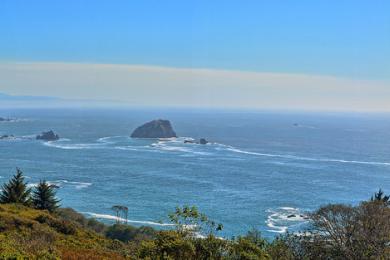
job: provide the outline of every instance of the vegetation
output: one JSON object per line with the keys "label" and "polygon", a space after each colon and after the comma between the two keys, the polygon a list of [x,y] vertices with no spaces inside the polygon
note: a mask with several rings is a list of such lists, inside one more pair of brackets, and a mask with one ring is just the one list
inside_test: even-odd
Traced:
{"label": "vegetation", "polygon": [[31,196],[30,198],[31,189],[27,187],[27,183],[25,183],[24,178],[22,171],[18,168],[16,170],[16,174],[14,175],[10,181],[2,186],[2,191],[0,195],[0,202],[3,203],[21,203],[19,204],[29,205],[31,202]]}
{"label": "vegetation", "polygon": [[36,188],[33,192],[32,201],[32,203],[36,209],[45,210],[47,210],[51,212],[55,211],[59,206],[59,200],[55,198],[56,194],[55,189],[58,188],[54,185],[50,184],[45,181],[40,181],[40,182]]}
{"label": "vegetation", "polygon": [[[224,226],[211,220],[195,207],[186,206],[177,208],[168,216],[177,229],[159,231],[149,227],[135,227],[128,225],[124,221],[108,226],[93,219],[89,219],[69,208],[58,208],[58,201],[55,197],[55,187],[43,181],[30,193],[21,171],[17,170],[16,174],[3,188],[0,207],[0,259],[179,259],[252,260],[261,259],[390,259],[390,214],[389,197],[380,190],[369,200],[354,206],[337,204],[327,205],[310,214],[310,227],[298,234],[287,234],[277,237],[272,241],[265,240],[257,230],[251,230],[246,235],[230,239],[223,239],[217,236]],[[112,208],[118,215],[127,219],[127,208],[123,206],[116,206]]]}
{"label": "vegetation", "polygon": [[311,215],[311,223],[312,227],[303,234],[285,236],[282,240],[290,249],[296,259],[390,259],[390,209],[386,200],[378,199],[369,201],[365,201],[354,207],[340,204],[333,205],[329,205],[322,207]]}

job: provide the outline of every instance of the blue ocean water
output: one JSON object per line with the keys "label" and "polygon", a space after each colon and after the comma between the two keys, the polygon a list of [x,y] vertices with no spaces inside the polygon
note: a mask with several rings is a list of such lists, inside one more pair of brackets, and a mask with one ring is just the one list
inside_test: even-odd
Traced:
{"label": "blue ocean water", "polygon": [[[118,204],[129,206],[130,223],[136,225],[151,225],[158,228],[169,228],[167,215],[178,205],[195,205],[213,219],[224,224],[224,230],[221,235],[227,237],[242,234],[252,228],[258,228],[265,236],[270,238],[289,229],[293,231],[305,225],[305,213],[327,203],[342,203],[355,204],[369,197],[380,188],[390,193],[390,114],[332,114],[199,110],[173,110],[150,109],[116,110],[68,109],[36,110],[0,110],[0,116],[18,118],[12,122],[0,122],[0,134],[13,134],[16,138],[8,140],[0,140],[0,182],[7,181],[18,166],[25,172],[28,182],[33,185],[43,178],[59,186],[58,194],[64,207],[71,207],[85,214],[107,222],[114,221],[112,206]],[[164,140],[139,140],[128,137],[135,127],[156,118],[170,119],[180,138]],[[33,140],[36,134],[52,129],[62,137],[56,142],[44,142]],[[206,145],[184,144],[184,139],[206,137],[211,142]]]}

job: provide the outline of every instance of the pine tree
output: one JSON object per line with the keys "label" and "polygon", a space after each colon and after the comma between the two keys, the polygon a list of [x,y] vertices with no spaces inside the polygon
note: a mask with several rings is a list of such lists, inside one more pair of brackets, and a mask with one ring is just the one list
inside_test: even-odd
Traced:
{"label": "pine tree", "polygon": [[4,184],[3,183],[2,190],[0,196],[0,203],[20,203],[25,205],[29,205],[31,201],[30,192],[31,194],[31,189],[27,187],[27,183],[24,180],[23,172],[18,168],[17,167],[16,172],[16,173],[8,183]]}
{"label": "pine tree", "polygon": [[51,212],[55,211],[59,206],[59,202],[61,201],[56,198],[56,193],[55,188],[56,190],[57,186],[49,184],[44,180],[38,184],[38,186],[34,189],[32,199],[33,204],[36,209],[45,210],[47,210]]}
{"label": "pine tree", "polygon": [[375,195],[371,197],[371,201],[379,201],[384,203],[388,205],[390,205],[390,196],[383,194],[385,193],[381,190],[383,189],[378,189],[380,190],[378,192],[374,194]]}

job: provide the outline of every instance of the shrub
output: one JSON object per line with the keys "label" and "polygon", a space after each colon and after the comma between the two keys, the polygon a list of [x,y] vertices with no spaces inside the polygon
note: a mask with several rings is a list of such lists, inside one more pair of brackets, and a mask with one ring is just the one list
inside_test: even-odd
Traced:
{"label": "shrub", "polygon": [[186,239],[179,233],[175,231],[160,231],[157,235],[156,239],[152,241],[148,241],[142,242],[139,251],[139,257],[143,259],[194,259],[195,253],[195,247],[190,240]]}
{"label": "shrub", "polygon": [[115,224],[107,228],[106,235],[109,238],[113,239],[117,239],[123,242],[127,242],[133,240],[141,240],[150,239],[154,237],[156,232],[155,230],[149,227],[143,227],[137,228],[132,226],[121,224]]}
{"label": "shrub", "polygon": [[65,220],[59,220],[52,217],[48,215],[40,215],[34,220],[36,220],[40,223],[44,223],[53,228],[58,232],[59,232],[66,235],[73,235],[75,234],[77,230],[75,226],[72,222]]}
{"label": "shrub", "polygon": [[89,221],[84,216],[73,209],[71,208],[59,208],[55,213],[61,218],[65,220],[76,222],[80,224],[80,225],[84,227],[87,225],[87,221]]}

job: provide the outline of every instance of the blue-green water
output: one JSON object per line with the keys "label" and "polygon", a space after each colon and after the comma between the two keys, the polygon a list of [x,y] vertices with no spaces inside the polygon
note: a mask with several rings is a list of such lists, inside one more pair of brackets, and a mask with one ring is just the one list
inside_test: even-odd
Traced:
{"label": "blue-green water", "polygon": [[[0,115],[18,118],[15,122],[0,122],[0,134],[14,134],[17,138],[10,140],[0,140],[0,181],[6,181],[14,172],[15,167],[20,167],[26,174],[31,185],[43,178],[60,186],[58,193],[63,205],[108,222],[113,221],[111,206],[117,204],[128,205],[130,223],[137,225],[145,224],[165,228],[164,223],[169,223],[166,215],[179,205],[196,205],[211,218],[224,224],[223,236],[240,235],[253,227],[260,229],[266,237],[271,237],[287,229],[296,230],[306,221],[299,215],[330,202],[355,203],[368,198],[380,187],[390,193],[390,115],[359,114],[343,115],[210,111],[200,110],[1,110]],[[168,140],[136,140],[129,137],[135,127],[154,118],[170,119],[180,138]],[[34,140],[36,134],[51,128],[62,137],[60,141],[46,143]],[[205,136],[211,143],[206,145],[184,144],[185,137],[198,139]],[[292,213],[296,216],[288,218]]]}

